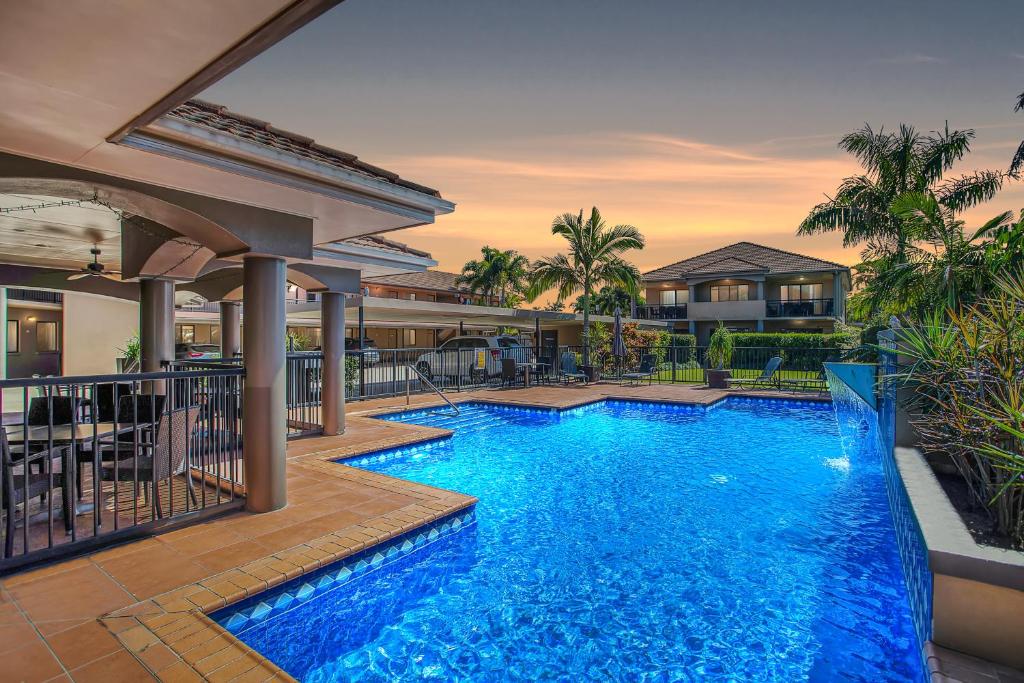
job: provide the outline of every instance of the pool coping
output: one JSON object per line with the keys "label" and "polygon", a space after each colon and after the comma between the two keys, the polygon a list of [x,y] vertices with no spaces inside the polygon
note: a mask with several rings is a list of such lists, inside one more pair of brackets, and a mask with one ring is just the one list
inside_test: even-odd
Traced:
{"label": "pool coping", "polygon": [[[476,505],[475,497],[349,466],[344,461],[375,452],[450,438],[454,431],[420,425],[416,431],[404,435],[316,452],[291,459],[298,466],[324,476],[373,480],[377,486],[422,497],[428,493],[437,500],[424,499],[414,505],[356,524],[361,531],[334,532],[101,616],[98,620],[125,648],[146,665],[155,658],[172,658],[174,663],[153,672],[162,679],[193,676],[212,681],[245,680],[295,681],[288,673],[242,641],[208,615],[271,590],[287,582],[335,564],[362,552],[383,546],[397,538]],[[515,408],[565,412],[608,401],[694,406],[709,409],[735,397],[776,402],[831,403],[830,397],[760,395],[755,392],[735,392],[704,401],[608,394],[557,405],[475,396],[464,402]],[[439,406],[394,406],[367,411],[358,416],[372,419],[383,415],[435,408]]]}
{"label": "pool coping", "polygon": [[366,520],[345,532],[334,532],[101,616],[98,620],[125,648],[146,665],[157,658],[165,665],[153,672],[161,679],[199,678],[212,681],[249,680],[294,681],[290,675],[208,616],[212,613],[268,591],[280,585],[389,542],[475,505],[478,500],[474,497],[344,465],[340,460],[393,447],[400,447],[451,436],[452,431],[425,427],[404,435],[294,457],[297,466],[314,471],[319,475],[346,479],[372,481],[374,485],[419,498],[416,504]]}

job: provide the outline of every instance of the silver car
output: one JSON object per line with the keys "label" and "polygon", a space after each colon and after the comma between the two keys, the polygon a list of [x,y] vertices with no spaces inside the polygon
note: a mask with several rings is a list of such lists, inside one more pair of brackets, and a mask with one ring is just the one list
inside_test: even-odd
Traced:
{"label": "silver car", "polygon": [[512,358],[518,362],[530,362],[535,358],[532,349],[523,345],[514,337],[506,335],[496,336],[465,336],[455,337],[446,341],[435,350],[419,356],[415,364],[416,369],[430,380],[436,377],[452,377],[470,381],[480,378],[494,377],[501,373],[501,358]]}

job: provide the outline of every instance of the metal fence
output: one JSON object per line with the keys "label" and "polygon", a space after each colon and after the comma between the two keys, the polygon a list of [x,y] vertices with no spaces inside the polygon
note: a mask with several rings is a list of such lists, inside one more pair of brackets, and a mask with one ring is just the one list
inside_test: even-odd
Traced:
{"label": "metal fence", "polygon": [[[644,356],[649,354],[655,357],[657,371],[651,380],[656,382],[685,383],[707,383],[705,371],[711,366],[708,359],[708,346],[655,346],[627,346],[625,357],[617,357],[605,350],[593,350],[590,355],[591,362],[604,378],[614,378],[625,372],[636,371]],[[823,362],[840,360],[844,353],[841,349],[829,348],[735,347],[730,361],[725,367],[730,370],[732,378],[741,379],[758,377],[772,358],[778,356],[784,359],[777,376],[781,380],[820,380],[823,376]],[[555,363],[557,375],[563,353],[570,352],[574,354],[578,365],[582,364],[583,346],[561,346]]]}
{"label": "metal fence", "polygon": [[532,347],[522,346],[503,348],[467,347],[465,348],[435,348],[373,349],[346,352],[346,393],[348,401],[400,395],[407,393],[420,393],[429,390],[410,366],[418,371],[442,391],[458,391],[484,387],[500,380],[503,359],[510,359],[520,364],[540,360]]}
{"label": "metal fence", "polygon": [[3,558],[0,571],[150,532],[159,527],[188,521],[242,503],[244,482],[241,431],[244,372],[240,367],[118,375],[0,380],[0,389],[22,392],[20,410],[4,413],[4,431],[0,438]]}

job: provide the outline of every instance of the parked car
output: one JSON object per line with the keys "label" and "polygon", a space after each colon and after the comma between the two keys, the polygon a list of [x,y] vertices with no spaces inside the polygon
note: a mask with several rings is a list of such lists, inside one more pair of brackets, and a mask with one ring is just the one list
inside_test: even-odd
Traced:
{"label": "parked car", "polygon": [[221,355],[220,345],[210,344],[179,343],[175,345],[175,356],[176,360],[204,360],[219,359]]}
{"label": "parked car", "polygon": [[518,362],[530,362],[535,358],[532,349],[521,344],[515,337],[504,335],[496,336],[465,336],[455,337],[446,341],[434,351],[423,354],[417,358],[415,368],[429,379],[436,377],[457,377],[465,381],[472,381],[479,377],[484,378],[494,377],[501,374],[501,358],[512,357]]}
{"label": "parked car", "polygon": [[360,351],[358,340],[346,337],[345,342],[345,348],[346,352],[357,353],[361,353],[365,363],[370,365],[380,363],[381,357],[374,341],[368,338],[363,338],[362,350]]}

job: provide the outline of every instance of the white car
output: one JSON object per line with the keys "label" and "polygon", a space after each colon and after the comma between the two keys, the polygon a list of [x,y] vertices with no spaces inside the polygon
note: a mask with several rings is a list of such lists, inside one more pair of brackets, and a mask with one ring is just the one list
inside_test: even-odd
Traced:
{"label": "white car", "polygon": [[503,335],[497,336],[460,336],[448,340],[435,350],[419,356],[415,364],[416,369],[429,379],[448,377],[471,381],[477,378],[495,377],[501,373],[501,358],[512,358],[518,362],[530,362],[534,360],[534,354],[532,349],[521,344],[515,337]]}

